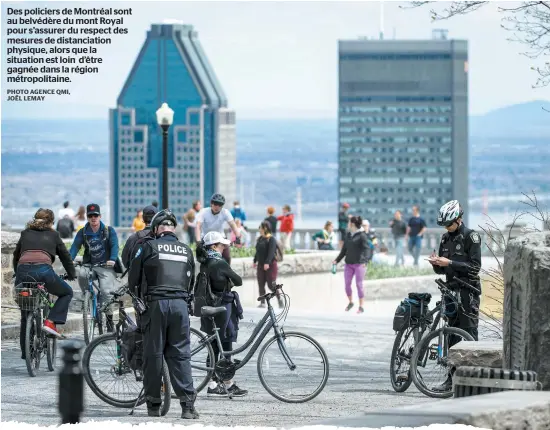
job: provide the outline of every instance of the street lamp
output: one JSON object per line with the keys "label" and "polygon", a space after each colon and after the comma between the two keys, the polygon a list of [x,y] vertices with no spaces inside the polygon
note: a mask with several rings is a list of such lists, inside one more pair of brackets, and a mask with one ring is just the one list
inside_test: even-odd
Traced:
{"label": "street lamp", "polygon": [[169,107],[167,103],[163,103],[160,108],[156,112],[157,121],[162,130],[163,147],[162,168],[162,175],[163,179],[162,184],[162,203],[163,209],[168,209],[168,130],[173,121],[174,111]]}

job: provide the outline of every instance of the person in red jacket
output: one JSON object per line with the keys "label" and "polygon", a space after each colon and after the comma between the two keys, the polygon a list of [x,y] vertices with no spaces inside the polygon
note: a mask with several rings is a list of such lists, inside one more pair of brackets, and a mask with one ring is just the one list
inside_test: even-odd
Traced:
{"label": "person in red jacket", "polygon": [[294,229],[294,216],[289,205],[284,205],[282,211],[283,209],[283,215],[277,217],[277,219],[280,223],[281,240],[284,246],[287,250],[291,249],[291,241],[292,233]]}

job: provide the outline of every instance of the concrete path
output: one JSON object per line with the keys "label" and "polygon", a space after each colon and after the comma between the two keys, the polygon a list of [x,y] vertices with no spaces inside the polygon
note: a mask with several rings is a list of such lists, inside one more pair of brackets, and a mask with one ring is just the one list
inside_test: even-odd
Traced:
{"label": "concrete path", "polygon": [[[256,370],[256,356],[237,376],[238,385],[249,390],[248,397],[233,400],[223,399],[207,399],[205,392],[200,392],[197,408],[201,415],[200,423],[211,425],[237,425],[280,426],[301,425],[321,419],[346,416],[380,408],[434,401],[425,397],[413,387],[403,394],[397,394],[392,390],[389,380],[389,359],[394,338],[391,323],[396,305],[396,301],[382,301],[366,304],[366,314],[343,313],[346,302],[331,305],[334,311],[300,311],[292,308],[285,324],[285,330],[298,330],[313,336],[325,349],[330,361],[330,376],[327,386],[320,396],[306,404],[285,404],[271,397],[260,384]],[[55,425],[59,423],[57,407],[57,375],[47,371],[44,362],[37,377],[30,378],[18,350],[18,340],[5,340],[1,346],[1,389],[2,421],[14,420],[43,425]],[[135,416],[129,418],[127,410],[114,408],[102,402],[86,387],[86,408],[84,420],[118,420],[124,422],[137,423],[150,421],[143,406],[138,409]],[[245,317],[238,340],[243,342],[251,331],[254,324],[249,321],[258,321],[264,313],[257,309],[245,309]],[[179,423],[180,407],[174,398],[172,407],[167,416],[158,420],[162,422]]]}

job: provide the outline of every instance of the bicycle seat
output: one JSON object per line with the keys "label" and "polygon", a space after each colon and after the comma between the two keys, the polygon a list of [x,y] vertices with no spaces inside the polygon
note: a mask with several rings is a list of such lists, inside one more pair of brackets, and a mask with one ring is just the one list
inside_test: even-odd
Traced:
{"label": "bicycle seat", "polygon": [[226,311],[226,308],[223,306],[217,307],[205,306],[201,308],[201,312],[202,316],[209,317],[211,317]]}

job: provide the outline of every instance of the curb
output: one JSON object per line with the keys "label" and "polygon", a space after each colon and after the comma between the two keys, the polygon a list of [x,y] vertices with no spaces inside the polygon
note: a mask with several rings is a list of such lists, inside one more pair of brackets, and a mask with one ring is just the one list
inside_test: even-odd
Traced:
{"label": "curb", "polygon": [[[63,333],[69,333],[77,331],[82,330],[83,325],[83,321],[82,314],[76,314],[74,313],[69,315],[65,325],[63,325]],[[14,339],[19,338],[20,332],[20,324],[11,324],[9,325],[2,325],[0,329],[2,339]]]}

